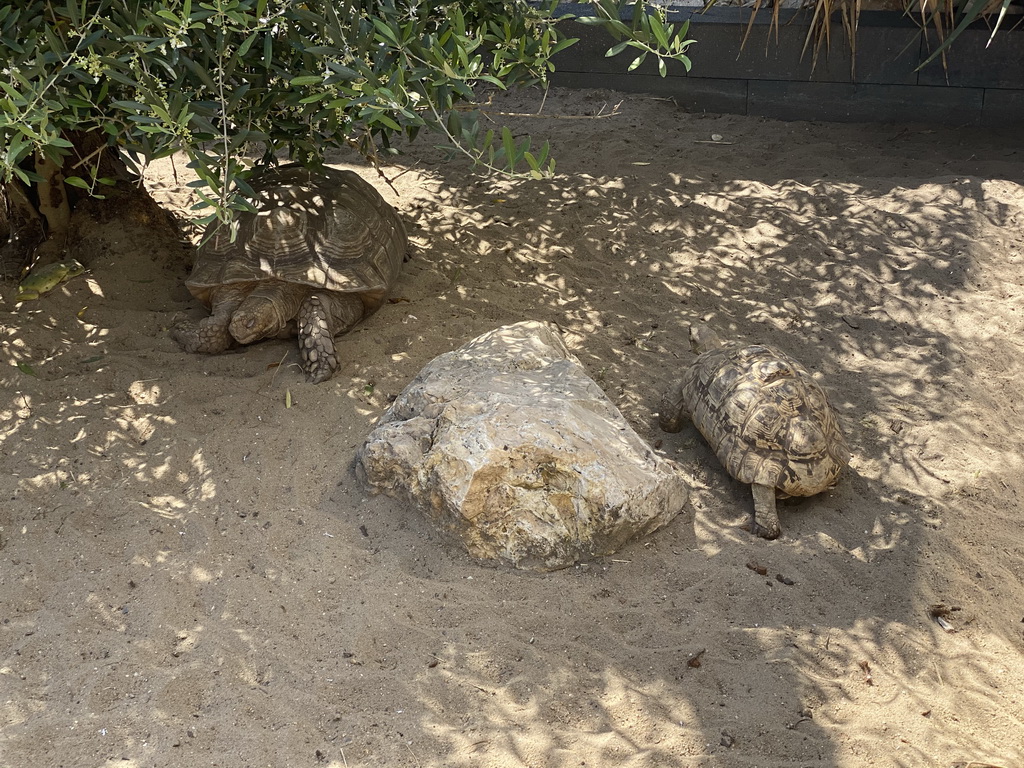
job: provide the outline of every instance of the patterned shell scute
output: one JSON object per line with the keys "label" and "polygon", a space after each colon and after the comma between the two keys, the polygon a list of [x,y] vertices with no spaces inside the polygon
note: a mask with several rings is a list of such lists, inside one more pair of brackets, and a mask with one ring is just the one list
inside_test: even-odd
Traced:
{"label": "patterned shell scute", "polygon": [[365,293],[364,299],[382,301],[398,274],[407,248],[406,232],[395,211],[370,184],[352,171],[325,168],[313,172],[295,164],[269,170],[250,182],[258,197],[258,212],[239,215],[237,240],[231,244],[229,233],[223,229],[199,250],[195,268],[186,283],[195,296],[208,303],[209,290],[220,285],[273,279],[304,284],[333,291]]}
{"label": "patterned shell scute", "polygon": [[685,399],[694,424],[711,445],[728,472],[742,482],[769,485],[788,495],[800,496],[817,494],[832,484],[848,461],[849,454],[836,417],[823,391],[803,366],[777,350],[761,345],[744,346],[729,344],[699,355],[686,374]]}

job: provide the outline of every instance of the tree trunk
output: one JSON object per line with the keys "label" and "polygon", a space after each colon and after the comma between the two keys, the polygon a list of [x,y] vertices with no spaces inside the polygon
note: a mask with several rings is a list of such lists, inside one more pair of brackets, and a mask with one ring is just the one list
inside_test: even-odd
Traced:
{"label": "tree trunk", "polygon": [[37,247],[45,238],[44,223],[31,199],[29,191],[15,178],[10,183],[0,186],[0,279],[9,280],[18,279],[29,264]]}
{"label": "tree trunk", "polygon": [[[33,266],[74,256],[76,233],[84,218],[93,224],[117,216],[140,216],[146,220],[167,217],[113,150],[107,146],[105,134],[73,132],[65,136],[74,145],[71,153],[60,166],[39,156],[32,169],[44,179],[30,188],[15,179],[5,185],[0,184],[0,279],[19,279]],[[91,184],[95,178],[110,178],[117,182],[115,186],[99,185],[92,191],[102,197],[93,197],[88,191],[67,185],[64,178],[76,175]]]}
{"label": "tree trunk", "polygon": [[67,233],[71,212],[67,189],[64,183],[63,166],[41,155],[37,155],[35,163],[35,171],[43,180],[36,182],[36,188],[39,213],[46,223],[47,243],[49,250],[60,256],[65,250]]}

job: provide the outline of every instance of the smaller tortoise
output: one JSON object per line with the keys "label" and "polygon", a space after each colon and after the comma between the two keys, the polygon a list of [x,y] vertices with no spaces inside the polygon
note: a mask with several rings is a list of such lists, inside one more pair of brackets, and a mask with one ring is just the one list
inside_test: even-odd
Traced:
{"label": "smaller tortoise", "polygon": [[678,432],[688,415],[732,477],[752,486],[754,509],[748,528],[753,534],[772,540],[781,534],[775,498],[814,495],[833,485],[849,460],[849,452],[835,413],[822,390],[804,367],[784,353],[767,346],[723,342],[708,326],[698,325],[690,328],[691,347],[698,356],[686,370],[679,384],[669,391],[660,410],[660,427],[667,432]]}
{"label": "smaller tortoise", "polygon": [[235,345],[298,334],[303,371],[312,383],[328,380],[340,365],[333,339],[381,307],[398,275],[407,249],[406,231],[396,212],[369,183],[351,171],[326,168],[314,171],[293,163],[267,171],[249,181],[257,196],[257,212],[240,213],[235,243],[224,228],[199,248],[193,271],[185,283],[193,295],[211,310],[211,315],[197,322],[181,322],[172,331],[173,338],[188,352],[220,353]]}

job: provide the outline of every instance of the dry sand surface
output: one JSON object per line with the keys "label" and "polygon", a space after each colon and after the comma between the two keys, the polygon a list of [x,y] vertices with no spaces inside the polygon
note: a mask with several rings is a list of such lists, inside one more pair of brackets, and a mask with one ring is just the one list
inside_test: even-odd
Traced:
{"label": "dry sand surface", "polygon": [[[537,118],[538,95],[509,96],[492,106],[515,131],[549,138],[560,165],[553,180],[518,181],[482,176],[422,142],[387,170],[394,191],[349,156],[334,159],[373,180],[408,221],[416,247],[389,304],[338,343],[345,362],[336,378],[315,387],[302,380],[294,341],[271,341],[219,356],[185,355],[167,335],[175,320],[203,315],[183,285],[192,255],[162,218],[134,210],[82,221],[71,250],[90,270],[38,301],[14,306],[14,285],[3,285],[0,432],[0,767],[215,766],[570,768],[1024,765],[1024,464],[1020,442],[1024,427],[1024,147],[1017,135],[911,126],[838,125],[686,114],[669,101],[601,92],[555,92]],[[669,526],[607,558],[544,575],[481,567],[404,504],[368,494],[352,473],[353,454],[389,402],[430,359],[502,324],[550,319],[635,429],[692,478],[692,502]],[[750,490],[729,478],[692,427],[670,436],[655,426],[659,397],[690,359],[686,326],[704,316],[729,337],[777,344],[819,375],[838,410],[855,458],[835,490],[782,508],[783,538],[767,543],[738,530],[751,506]],[[180,213],[191,201],[180,162],[153,167],[147,181],[159,202]]]}

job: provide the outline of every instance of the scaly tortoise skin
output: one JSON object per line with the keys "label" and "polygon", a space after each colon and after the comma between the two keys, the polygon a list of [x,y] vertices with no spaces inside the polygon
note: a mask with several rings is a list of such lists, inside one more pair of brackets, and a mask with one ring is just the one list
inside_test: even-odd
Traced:
{"label": "scaly tortoise skin", "polygon": [[221,353],[235,345],[297,334],[303,370],[313,384],[329,379],[340,365],[333,339],[381,307],[398,276],[407,248],[407,235],[396,212],[369,183],[351,171],[326,168],[314,171],[292,163],[264,172],[249,182],[258,196],[258,212],[239,215],[237,240],[233,243],[224,228],[199,249],[193,270],[185,285],[212,313],[198,322],[181,322],[172,331],[173,338],[188,352]]}
{"label": "scaly tortoise skin", "polygon": [[668,393],[660,411],[660,427],[667,432],[678,432],[688,416],[733,477],[752,486],[754,509],[748,530],[766,539],[775,539],[781,534],[775,498],[815,495],[833,485],[849,461],[849,451],[836,415],[824,392],[802,365],[784,353],[767,346],[723,342],[709,327],[700,325],[690,329],[691,346],[698,355],[678,383]]}

